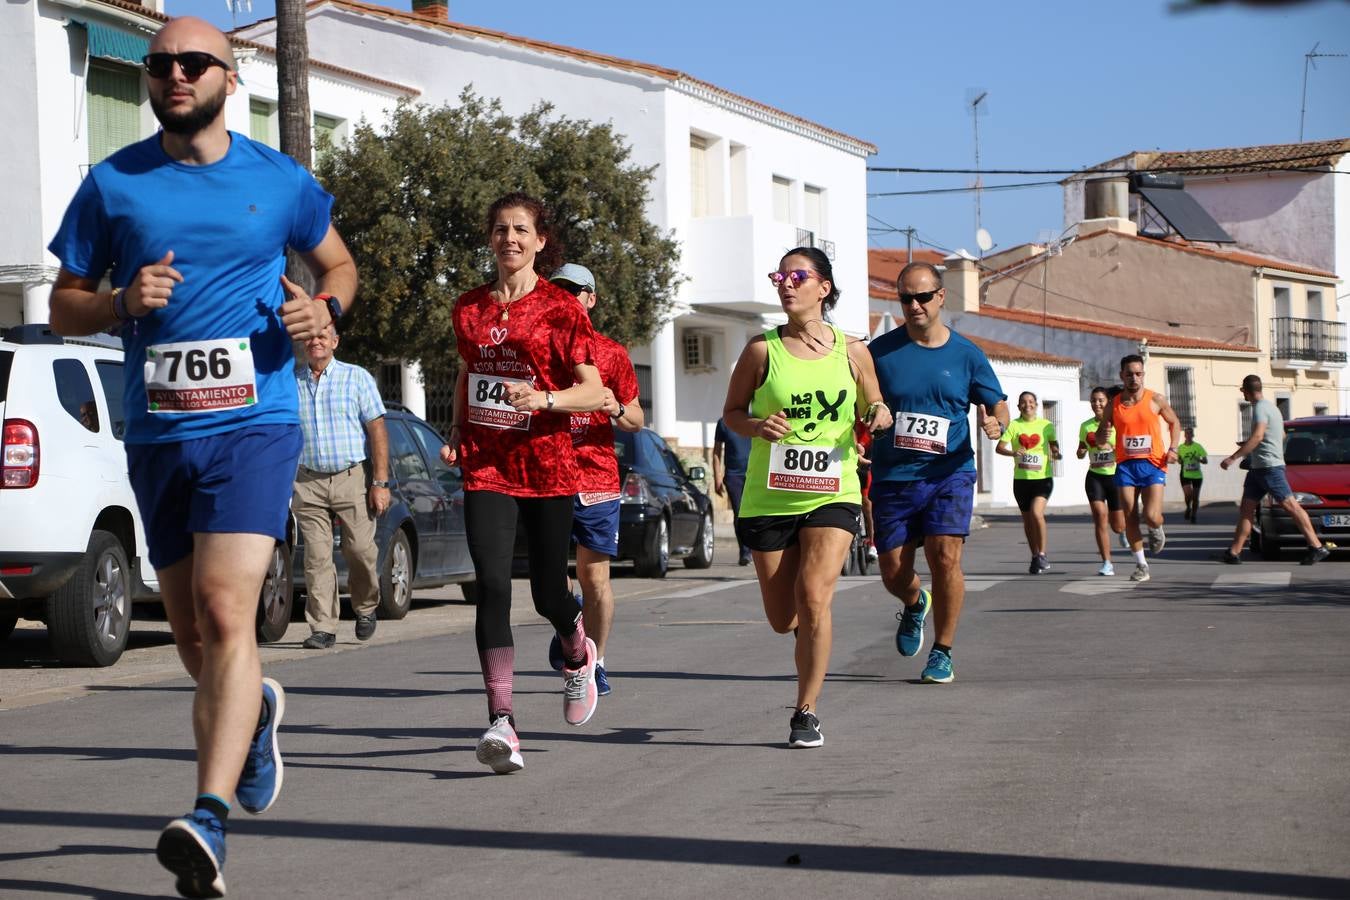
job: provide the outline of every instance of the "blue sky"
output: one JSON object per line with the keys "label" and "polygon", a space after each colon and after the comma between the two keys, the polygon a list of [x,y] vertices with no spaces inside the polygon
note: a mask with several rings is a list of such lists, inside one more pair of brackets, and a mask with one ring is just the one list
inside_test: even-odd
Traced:
{"label": "blue sky", "polygon": [[[1086,0],[1009,3],[1003,0],[943,4],[892,0],[825,4],[785,0],[686,0],[670,3],[448,0],[452,19],[669,67],[877,144],[873,165],[971,169],[974,163],[974,136],[967,105],[975,90],[987,91],[987,113],[979,119],[981,165],[987,169],[1076,168],[1100,162],[1131,150],[1176,150],[1297,141],[1305,54],[1320,42],[1319,52],[1350,53],[1350,3],[1337,0],[1265,7],[1251,2],[1227,2],[1201,11],[1171,12],[1169,0],[1137,0],[1109,5]],[[975,248],[974,200],[969,192],[926,196],[876,197],[868,203],[873,227],[871,246],[904,246],[905,236],[883,228],[914,226],[920,239],[943,248]],[[1002,248],[1062,229],[1060,189],[1054,186],[983,193],[980,221]],[[1327,58],[1308,77],[1304,140],[1350,137],[1350,58]],[[966,187],[974,181],[969,175],[873,174],[868,179],[870,193]],[[169,14],[201,14],[228,29],[231,20],[225,0],[168,0]],[[274,15],[271,0],[256,0],[238,24]],[[987,176],[984,185],[1045,180],[1056,176]],[[359,61],[329,60],[358,68]],[[408,0],[387,5],[408,9]]]}

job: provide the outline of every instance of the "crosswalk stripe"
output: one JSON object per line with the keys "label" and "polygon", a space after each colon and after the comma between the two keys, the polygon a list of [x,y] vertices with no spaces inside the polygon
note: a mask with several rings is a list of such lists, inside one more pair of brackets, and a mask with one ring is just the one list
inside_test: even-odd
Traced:
{"label": "crosswalk stripe", "polygon": [[1099,577],[1095,579],[1076,580],[1064,584],[1059,590],[1066,593],[1081,595],[1107,594],[1132,590],[1140,584],[1123,578]]}
{"label": "crosswalk stripe", "polygon": [[1292,573],[1285,571],[1273,572],[1227,572],[1216,577],[1212,583],[1212,589],[1231,592],[1254,591],[1264,591],[1269,589],[1286,587],[1291,583]]}

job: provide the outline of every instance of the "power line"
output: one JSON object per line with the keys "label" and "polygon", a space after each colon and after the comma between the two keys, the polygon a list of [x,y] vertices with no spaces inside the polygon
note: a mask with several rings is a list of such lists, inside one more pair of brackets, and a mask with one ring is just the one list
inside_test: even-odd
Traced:
{"label": "power line", "polygon": [[[1154,173],[1197,173],[1210,171],[1240,169],[1252,171],[1262,171],[1273,169],[1284,163],[1323,159],[1329,155],[1326,151],[1279,158],[1253,163],[1235,162],[1151,167],[1147,169],[1113,168],[1062,169],[981,169],[867,166],[867,172],[907,174],[1029,175],[1090,175]],[[1320,167],[1314,166],[1306,170],[1316,172]]]}
{"label": "power line", "polygon": [[876,192],[867,194],[868,199],[887,197],[932,195],[958,193],[966,193],[978,190],[984,192],[989,191],[1010,190],[1057,185],[1061,183],[1056,180],[1027,182],[990,186],[986,185],[951,188],[924,189],[917,190],[888,192]]}

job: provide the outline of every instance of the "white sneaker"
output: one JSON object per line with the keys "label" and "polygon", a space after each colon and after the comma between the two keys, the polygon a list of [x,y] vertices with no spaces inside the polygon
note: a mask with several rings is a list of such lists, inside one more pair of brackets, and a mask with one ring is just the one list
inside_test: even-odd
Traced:
{"label": "white sneaker", "polygon": [[1100,576],[1114,576],[1114,569],[1111,561],[1108,560],[1103,562],[1097,574]]}
{"label": "white sneaker", "polygon": [[1129,540],[1125,532],[1123,531],[1117,534],[1118,542],[1121,547],[1126,550],[1130,550],[1130,545]]}
{"label": "white sneaker", "polygon": [[475,756],[479,762],[489,766],[496,774],[506,774],[523,769],[524,765],[518,737],[508,716],[501,715],[494,719],[490,728],[483,734],[478,743]]}
{"label": "white sneaker", "polygon": [[1151,577],[1149,566],[1142,564],[1137,564],[1135,569],[1129,579],[1134,582],[1140,583],[1149,581]]}

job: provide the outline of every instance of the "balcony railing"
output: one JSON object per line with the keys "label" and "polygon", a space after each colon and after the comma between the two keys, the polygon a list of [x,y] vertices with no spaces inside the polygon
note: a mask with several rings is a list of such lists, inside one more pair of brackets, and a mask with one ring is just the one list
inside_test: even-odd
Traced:
{"label": "balcony railing", "polygon": [[1322,363],[1343,364],[1347,361],[1347,354],[1343,323],[1329,320],[1278,317],[1271,320],[1271,356],[1273,360],[1297,361]]}
{"label": "balcony railing", "polygon": [[835,245],[833,241],[828,240],[817,237],[814,231],[805,228],[797,227],[796,231],[797,235],[796,245],[802,247],[813,247],[821,249],[828,259],[833,261],[835,257]]}

